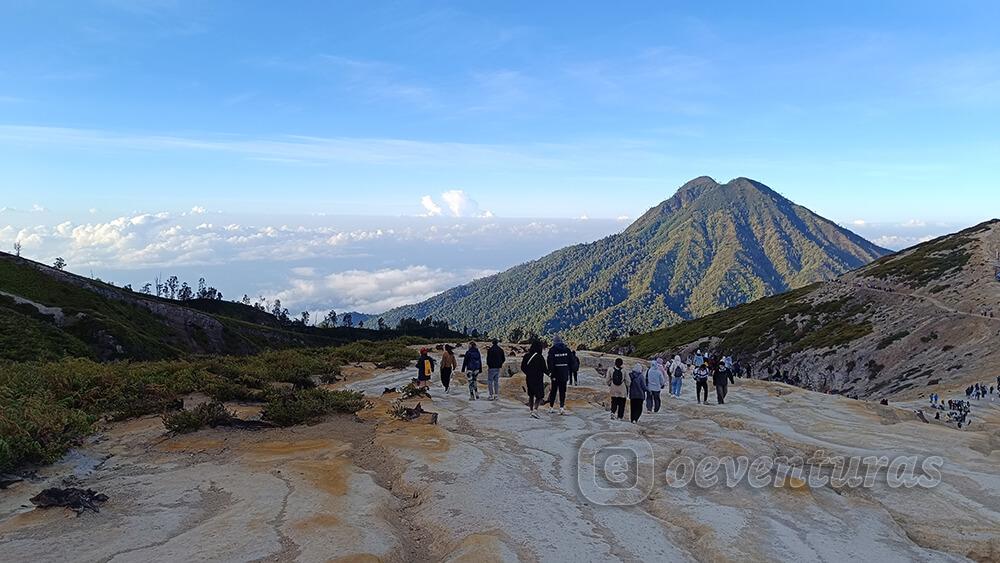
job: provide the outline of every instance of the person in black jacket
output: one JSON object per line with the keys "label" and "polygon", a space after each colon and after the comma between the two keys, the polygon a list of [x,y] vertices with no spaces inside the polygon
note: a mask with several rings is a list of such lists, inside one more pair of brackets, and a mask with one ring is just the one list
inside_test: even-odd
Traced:
{"label": "person in black jacket", "polygon": [[468,380],[470,396],[470,400],[478,400],[479,398],[477,378],[482,369],[482,360],[480,352],[474,341],[469,343],[469,348],[464,357],[462,366],[462,370],[466,375]]}
{"label": "person in black jacket", "polygon": [[544,356],[541,342],[535,341],[531,345],[528,351],[524,356],[521,363],[521,369],[525,376],[526,389],[528,396],[528,404],[530,411],[530,417],[539,418],[537,412],[543,402],[544,394],[544,377],[549,371]]}
{"label": "person in black jacket", "polygon": [[728,388],[728,379],[727,372],[721,362],[716,361],[712,370],[712,378],[717,394],[717,404],[724,404]]}
{"label": "person in black jacket", "polygon": [[499,399],[499,380],[501,370],[506,360],[505,354],[502,348],[500,347],[497,339],[492,339],[492,345],[487,352],[487,365],[488,387],[489,395],[488,400],[494,400]]}
{"label": "person in black jacket", "polygon": [[578,385],[578,374],[580,367],[580,361],[577,355],[576,351],[572,351],[571,368],[569,382],[572,385]]}
{"label": "person in black jacket", "polygon": [[551,375],[551,387],[549,396],[547,401],[550,413],[554,413],[554,406],[557,390],[559,394],[560,405],[559,414],[565,414],[565,400],[567,385],[572,367],[572,352],[559,336],[554,336],[553,344],[548,353],[548,365]]}

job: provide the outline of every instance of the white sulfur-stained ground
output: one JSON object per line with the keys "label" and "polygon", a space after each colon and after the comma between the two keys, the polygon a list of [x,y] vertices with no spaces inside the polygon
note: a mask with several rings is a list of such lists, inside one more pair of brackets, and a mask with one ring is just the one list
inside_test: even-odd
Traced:
{"label": "white sulfur-stained ground", "polygon": [[[115,424],[62,463],[41,471],[39,480],[20,483],[0,493],[0,561],[326,561],[330,560],[457,561],[812,561],[1000,561],[1000,407],[989,403],[975,405],[973,426],[968,431],[919,421],[908,405],[886,406],[816,393],[776,383],[736,380],[725,405],[695,405],[693,382],[686,381],[681,399],[664,398],[660,413],[643,414],[638,426],[608,418],[606,388],[592,366],[610,359],[585,354],[579,387],[569,387],[569,414],[529,418],[520,375],[502,379],[500,401],[469,401],[463,376],[457,375],[451,395],[445,395],[436,380],[424,408],[440,414],[437,426],[393,420],[385,413],[393,396],[381,397],[384,388],[405,386],[413,373],[355,370],[343,386],[364,391],[375,403],[358,417],[335,417],[319,425],[281,430],[247,431],[216,429],[178,437],[167,437],[157,417]],[[814,486],[795,477],[757,489],[744,480],[732,489],[723,484],[676,486],[681,476],[666,469],[684,455],[696,462],[708,456],[809,458],[819,449],[832,456],[942,457],[940,485],[890,488],[884,468],[870,487]],[[100,514],[25,509],[29,497],[75,472],[81,484],[110,495]],[[602,474],[607,455],[628,460],[625,483],[612,486]]]}

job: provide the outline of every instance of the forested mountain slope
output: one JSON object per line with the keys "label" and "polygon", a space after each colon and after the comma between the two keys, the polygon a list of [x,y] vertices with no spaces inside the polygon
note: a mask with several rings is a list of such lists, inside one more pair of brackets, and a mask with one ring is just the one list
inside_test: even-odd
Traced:
{"label": "forested mountain slope", "polygon": [[832,277],[870,262],[888,252],[785,198],[759,182],[740,177],[722,185],[707,177],[699,177],[683,185],[672,197],[647,212],[623,232],[592,243],[572,246],[502,272],[452,289],[423,302],[391,310],[384,315],[390,324],[403,317],[447,319],[452,325],[506,335],[515,329],[542,334],[564,333],[583,343],[598,343],[615,334],[649,330],[707,314]]}

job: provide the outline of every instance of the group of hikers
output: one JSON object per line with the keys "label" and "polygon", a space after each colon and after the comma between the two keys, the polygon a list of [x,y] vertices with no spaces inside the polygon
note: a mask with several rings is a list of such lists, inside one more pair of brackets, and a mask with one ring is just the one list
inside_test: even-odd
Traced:
{"label": "group of hikers", "polygon": [[[996,388],[992,385],[988,386],[986,384],[976,383],[966,388],[965,392],[967,399],[975,399],[977,400],[989,397],[991,401],[995,399],[995,392]],[[1000,387],[1000,375],[997,378],[997,387]]]}
{"label": "group of hikers", "polygon": [[[667,364],[663,358],[655,358],[648,369],[638,362],[626,375],[623,360],[618,357],[610,371],[598,363],[597,370],[609,388],[611,419],[624,419],[626,398],[630,405],[630,421],[635,424],[642,415],[644,406],[647,413],[658,413],[661,407],[661,393],[666,388],[669,396],[680,397],[684,378],[692,376],[696,385],[696,397],[699,404],[708,404],[708,383],[710,379],[716,391],[716,404],[724,404],[729,384],[734,382],[734,377],[743,373],[741,366],[731,357],[705,354],[699,348],[686,363],[678,354]],[[532,341],[519,366],[525,375],[525,390],[528,396],[529,416],[536,418],[543,405],[548,404],[549,413],[555,413],[555,401],[559,401],[559,414],[565,414],[567,385],[578,385],[579,356],[557,335],[546,355],[542,341]],[[500,374],[507,358],[498,340],[494,339],[486,354],[488,400],[499,399]],[[482,353],[475,342],[471,341],[462,361],[461,371],[467,376],[470,402],[479,399],[478,378],[483,369]],[[440,378],[446,394],[451,394],[451,376],[458,367],[453,345],[444,345],[440,365]],[[430,349],[422,349],[418,365],[417,387],[427,387],[434,371],[435,361],[430,355]],[[550,383],[547,397],[545,391],[545,379],[548,375]]]}

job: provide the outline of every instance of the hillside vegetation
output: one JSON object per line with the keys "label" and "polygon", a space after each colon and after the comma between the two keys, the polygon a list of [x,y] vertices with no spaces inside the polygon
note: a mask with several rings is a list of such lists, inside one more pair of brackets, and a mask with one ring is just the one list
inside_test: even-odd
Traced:
{"label": "hillside vegetation", "polygon": [[200,391],[218,402],[235,400],[265,402],[274,423],[281,425],[308,420],[316,408],[310,405],[330,406],[348,398],[312,390],[304,396],[272,384],[276,382],[288,383],[303,391],[315,386],[314,377],[335,378],[344,364],[366,361],[397,367],[409,365],[418,355],[405,346],[425,341],[409,338],[384,342],[365,341],[334,347],[272,351],[253,356],[215,356],[166,361],[102,363],[82,358],[65,359],[53,362],[0,362],[0,472],[28,463],[52,462],[93,430],[101,419],[117,420],[178,409],[181,395]]}
{"label": "hillside vegetation", "polygon": [[210,299],[174,300],[139,293],[76,275],[8,254],[0,253],[0,359],[19,361],[50,361],[67,357],[82,357],[97,360],[154,360],[180,358],[193,354],[253,354],[266,350],[292,347],[340,345],[359,340],[386,340],[408,335],[448,338],[458,334],[438,325],[410,323],[405,331],[338,327],[323,328],[282,321],[269,313],[241,303]]}
{"label": "hillside vegetation", "polygon": [[815,389],[860,397],[883,396],[916,393],[933,386],[991,379],[1000,351],[994,344],[1000,331],[1000,282],[995,280],[996,254],[1000,249],[1000,221],[994,220],[915,246],[827,282],[817,283],[652,332],[627,337],[606,345],[604,350],[630,352],[643,356],[689,354],[696,346],[734,355],[755,366],[755,377],[777,379]]}
{"label": "hillside vegetation", "polygon": [[451,323],[505,336],[515,329],[542,334],[564,333],[579,342],[593,343],[633,332],[641,332],[698,317],[835,276],[886,254],[885,250],[786,199],[762,184],[742,177],[723,185],[703,176],[685,184],[673,197],[648,211],[623,232],[595,242],[567,247],[540,259],[445,292],[422,303],[386,312],[385,319],[433,316]]}

